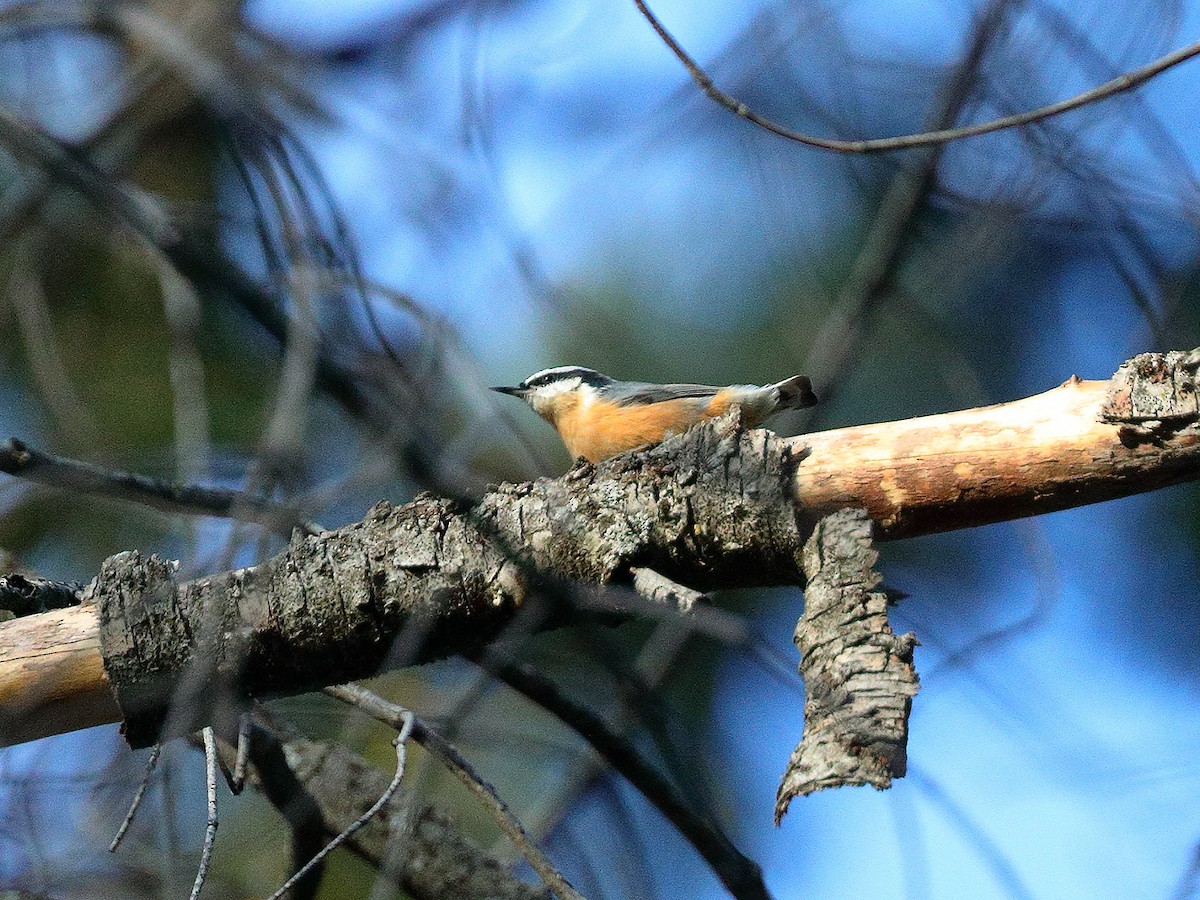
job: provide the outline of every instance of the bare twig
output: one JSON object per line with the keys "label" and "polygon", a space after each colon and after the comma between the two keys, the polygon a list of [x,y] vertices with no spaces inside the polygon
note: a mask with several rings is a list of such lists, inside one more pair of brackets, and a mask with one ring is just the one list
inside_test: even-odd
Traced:
{"label": "bare twig", "polygon": [[412,717],[412,737],[429,752],[438,758],[487,810],[550,890],[563,900],[584,900],[535,844],[519,821],[489,783],[482,778],[456,748],[407,710],[354,683],[326,688],[325,694],[358,708],[375,719],[396,728],[402,727],[407,717]]}
{"label": "bare twig", "polygon": [[[391,773],[387,775],[339,742],[323,743],[304,738],[260,707],[254,709],[250,776],[293,831],[293,866],[298,869],[331,838],[355,821],[386,789]],[[547,900],[549,893],[542,885],[527,884],[465,837],[447,816],[418,798],[414,787],[401,786],[382,810],[345,845],[415,899],[468,900],[483,896],[516,900]],[[389,869],[389,849],[396,835],[404,836],[403,853],[397,855],[395,871]],[[305,878],[314,893],[320,872],[312,869]],[[293,888],[298,897],[305,886],[301,882]]]}
{"label": "bare twig", "polygon": [[244,787],[250,750],[252,721],[248,713],[243,713],[239,718],[239,724],[235,763],[230,788],[235,795],[240,794]]}
{"label": "bare twig", "polygon": [[212,856],[218,824],[217,813],[217,795],[218,757],[213,727],[207,727],[202,730],[206,765],[207,819],[205,836],[199,865],[189,900],[197,900],[208,874]]}
{"label": "bare twig", "polygon": [[244,789],[245,785],[251,750],[251,739],[252,721],[248,712],[243,712],[238,717],[238,728],[234,750],[234,762],[232,770],[228,765],[226,753],[218,754],[218,764],[227,786],[234,796],[240,795]]}
{"label": "bare twig", "polygon": [[411,711],[403,710],[400,712],[399,733],[392,743],[396,749],[397,762],[395,775],[383,794],[368,810],[347,828],[340,833],[275,892],[267,900],[278,900],[314,867],[320,864],[325,857],[368,823],[387,804],[398,789],[404,774],[406,762],[407,742],[413,730],[415,717]]}
{"label": "bare twig", "polygon": [[696,814],[670,782],[657,770],[646,763],[632,743],[614,731],[596,714],[566,697],[553,683],[531,665],[506,660],[501,662],[484,661],[492,673],[530,700],[553,714],[587,741],[597,753],[646,797],[692,845],[735,898],[769,898],[759,866],[740,852],[717,826]]}
{"label": "bare twig", "polygon": [[61,489],[72,490],[134,502],[167,512],[232,518],[260,523],[288,537],[296,527],[309,534],[319,534],[320,526],[305,519],[296,508],[273,501],[268,498],[235,490],[169,482],[137,474],[108,469],[89,463],[43,453],[14,438],[0,443],[0,471]]}
{"label": "bare twig", "polygon": [[153,747],[149,756],[142,779],[137,789],[124,819],[109,846],[109,852],[115,852],[124,838],[133,821],[142,801],[152,775],[161,753],[161,744],[156,743]]}
{"label": "bare twig", "polygon": [[34,382],[57,424],[58,432],[79,447],[94,447],[99,442],[100,432],[95,417],[80,395],[68,366],[61,346],[54,332],[43,283],[28,263],[33,256],[32,247],[33,237],[27,235],[17,243],[17,254],[5,293],[12,304]]}
{"label": "bare twig", "polygon": [[1137,87],[1166,70],[1200,54],[1200,42],[1195,42],[1166,55],[1141,68],[1125,73],[1083,93],[1036,109],[967,126],[876,139],[846,140],[823,138],[794,131],[753,111],[743,102],[718,88],[711,78],[668,31],[643,0],[632,0],[661,39],[711,100],[753,124],[788,140],[814,147],[841,153],[873,153],[937,145],[960,139],[982,135],[1039,121],[1091,104]]}
{"label": "bare twig", "polygon": [[634,590],[649,602],[673,607],[684,613],[692,612],[693,607],[707,599],[705,594],[677,583],[654,569],[646,567],[632,567],[631,572]]}

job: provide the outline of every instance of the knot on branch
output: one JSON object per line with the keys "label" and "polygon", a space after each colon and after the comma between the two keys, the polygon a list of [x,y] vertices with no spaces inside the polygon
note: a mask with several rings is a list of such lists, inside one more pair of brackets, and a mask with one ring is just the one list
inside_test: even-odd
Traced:
{"label": "knot on branch", "polygon": [[1197,352],[1172,351],[1167,353],[1142,353],[1128,360],[1113,374],[1100,417],[1105,421],[1153,431],[1172,432],[1197,421],[1200,415],[1197,397],[1196,375],[1198,359]]}
{"label": "knot on branch", "polygon": [[837,786],[870,784],[881,790],[906,772],[907,718],[919,684],[913,663],[914,635],[895,636],[887,621],[887,595],[877,589],[882,578],[874,568],[878,555],[871,543],[871,521],[862,509],[844,509],[820,520],[804,548],[804,565],[808,578],[804,611],[793,636],[802,654],[800,669],[806,688],[804,735],[790,758],[777,795],[775,819],[777,825],[794,797]]}

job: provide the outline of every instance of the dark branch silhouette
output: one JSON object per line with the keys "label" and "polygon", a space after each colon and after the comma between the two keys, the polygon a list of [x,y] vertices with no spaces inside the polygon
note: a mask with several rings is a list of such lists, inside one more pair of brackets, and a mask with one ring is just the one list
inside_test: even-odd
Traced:
{"label": "dark branch silhouette", "polygon": [[712,79],[671,34],[643,0],[634,0],[635,5],[661,39],[708,97],[741,118],[785,139],[809,146],[841,153],[866,154],[932,146],[1029,124],[1074,110],[1138,87],[1163,72],[1200,54],[1200,42],[1196,42],[1166,55],[1143,67],[1123,74],[1081,94],[1031,110],[968,126],[877,139],[843,140],[824,138],[795,131],[757,113],[743,102],[717,87]]}

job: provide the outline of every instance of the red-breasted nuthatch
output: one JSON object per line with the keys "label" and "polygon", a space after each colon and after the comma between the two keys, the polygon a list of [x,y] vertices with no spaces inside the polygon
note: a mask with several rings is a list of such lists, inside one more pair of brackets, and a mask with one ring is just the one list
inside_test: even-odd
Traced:
{"label": "red-breasted nuthatch", "polygon": [[491,390],[519,397],[555,427],[571,455],[595,462],[625,451],[658,442],[671,433],[679,434],[701,420],[724,414],[733,406],[740,406],[745,425],[755,427],[780,410],[808,408],[818,403],[807,375],[797,375],[770,386],[736,385],[721,387],[687,384],[655,384],[618,381],[593,370],[576,366],[563,366],[536,372],[515,387],[495,387]]}

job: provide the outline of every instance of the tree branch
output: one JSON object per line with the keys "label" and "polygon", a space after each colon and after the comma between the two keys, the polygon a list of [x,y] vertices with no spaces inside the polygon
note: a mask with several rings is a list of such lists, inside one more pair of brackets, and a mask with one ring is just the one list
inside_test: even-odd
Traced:
{"label": "tree branch", "polygon": [[172,482],[132,473],[111,470],[89,463],[43,453],[14,438],[0,442],[0,471],[53,487],[130,501],[169,513],[225,517],[262,524],[288,537],[296,527],[310,534],[316,534],[320,528],[303,517],[298,509],[262,496],[241,491]]}
{"label": "tree branch", "polygon": [[79,604],[84,585],[74,582],[58,582],[31,575],[13,572],[0,577],[0,622],[14,618],[46,612],[50,610],[73,606]]}
{"label": "tree branch", "polygon": [[88,594],[95,604],[0,623],[0,726],[7,744],[118,718],[108,685],[115,685],[132,744],[152,743],[184,675],[192,672],[194,708],[174,711],[174,728],[191,731],[211,717],[202,702],[214,673],[252,695],[299,692],[375,673],[398,635],[422,634],[416,654],[394,666],[470,651],[489,641],[538,592],[540,577],[604,584],[628,581],[633,567],[646,567],[695,587],[799,583],[801,549],[816,517],[842,507],[864,507],[882,538],[898,538],[1003,520],[1114,498],[1200,477],[1200,443],[1192,362],[1185,353],[1137,356],[1108,381],[1071,381],[1040,396],[986,408],[780,439],[766,431],[743,431],[729,418],[706,424],[649,450],[577,467],[561,478],[499,487],[472,507],[424,494],[403,508],[380,503],[364,520],[317,536],[296,536],[287,550],[262,565],[177,584],[172,565],[127,552],[107,560]]}
{"label": "tree branch", "polygon": [[842,140],[818,137],[797,132],[755,112],[744,103],[716,86],[712,79],[674,38],[643,0],[634,0],[635,5],[667,47],[685,67],[692,78],[710,99],[752,124],[793,142],[841,153],[873,153],[940,145],[955,140],[982,135],[1040,121],[1108,98],[1139,86],[1165,71],[1200,54],[1200,42],[1193,43],[1170,53],[1141,68],[1125,73],[1083,93],[1028,111],[972,125],[884,138],[857,140]]}
{"label": "tree branch", "polygon": [[[385,874],[418,900],[469,900],[482,896],[516,900],[548,900],[549,891],[522,882],[460,833],[448,817],[402,788],[384,806],[383,811],[350,838],[349,847],[380,869],[389,858],[388,847],[401,835],[405,852],[394,857],[396,867]],[[389,781],[385,773],[342,745],[313,741],[270,719],[261,708],[254,713],[252,776],[264,793],[296,829],[317,829],[330,837],[347,829],[383,792]]]}
{"label": "tree branch", "polygon": [[[809,451],[796,470],[794,488],[798,508],[816,517],[848,506],[863,506],[876,524],[876,536],[885,539],[910,537],[1036,515],[1122,497],[1200,478],[1200,431],[1196,424],[1196,397],[1185,353],[1143,354],[1123,365],[1110,381],[1082,381],[1074,376],[1059,387],[1030,398],[992,406],[901,421],[817,432],[791,440]],[[1173,417],[1121,409],[1118,403],[1134,382],[1169,385],[1183,404]],[[1164,426],[1139,431],[1140,423],[1160,417]]]}

